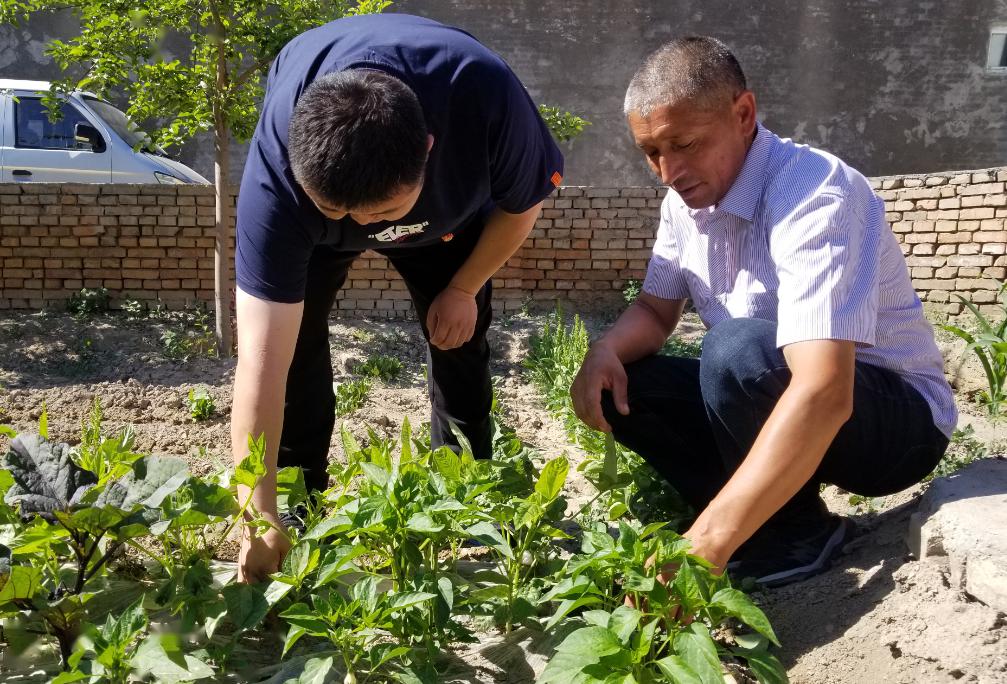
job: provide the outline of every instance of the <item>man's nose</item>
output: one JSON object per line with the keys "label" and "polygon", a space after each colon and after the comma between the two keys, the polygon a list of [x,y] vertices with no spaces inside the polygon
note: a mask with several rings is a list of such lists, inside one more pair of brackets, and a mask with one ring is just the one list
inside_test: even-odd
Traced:
{"label": "man's nose", "polygon": [[360,225],[367,225],[375,222],[378,220],[372,215],[351,213],[351,217],[354,221]]}
{"label": "man's nose", "polygon": [[678,179],[682,177],[684,166],[681,160],[669,154],[661,154],[659,157],[659,171],[662,183],[668,186],[673,186]]}

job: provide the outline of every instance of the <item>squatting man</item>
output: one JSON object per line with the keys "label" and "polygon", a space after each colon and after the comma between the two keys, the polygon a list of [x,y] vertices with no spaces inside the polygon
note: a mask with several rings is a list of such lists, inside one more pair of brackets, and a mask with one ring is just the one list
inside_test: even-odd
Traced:
{"label": "squatting man", "polygon": [[[888,495],[920,481],[940,460],[956,422],[956,409],[932,332],[912,285],[901,249],[885,220],[884,205],[861,174],[826,152],[777,137],[757,121],[756,100],[733,53],[715,38],[693,37],[674,40],[652,54],[633,77],[624,100],[631,135],[652,170],[669,189],[662,206],[658,232],[641,295],[592,346],[571,388],[576,415],[642,455],[699,513],[686,533],[694,552],[737,577],[751,576],[770,586],[796,581],[824,570],[850,534],[849,521],[829,513],[818,493],[822,482],[868,496]],[[707,328],[699,360],[656,355],[679,321],[689,299]]]}

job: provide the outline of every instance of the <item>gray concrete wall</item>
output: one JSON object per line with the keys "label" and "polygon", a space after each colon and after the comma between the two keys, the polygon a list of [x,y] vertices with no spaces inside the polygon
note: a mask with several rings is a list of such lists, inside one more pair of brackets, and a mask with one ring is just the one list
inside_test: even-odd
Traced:
{"label": "gray concrete wall", "polygon": [[[776,133],[831,150],[871,176],[993,166],[1007,161],[1007,75],[985,70],[987,43],[991,26],[1007,24],[1007,0],[889,0],[782,0],[761,4],[729,0],[565,0],[559,4],[517,0],[398,0],[392,10],[421,14],[462,27],[507,58],[536,99],[572,110],[595,123],[569,150],[567,183],[610,186],[652,183],[627,136],[621,113],[622,93],[633,71],[647,53],[675,34],[707,33],[724,39],[736,52],[757,95],[763,121]],[[72,22],[40,21],[18,30],[0,26],[0,76],[45,78],[56,74],[40,51],[46,39],[72,34]],[[181,158],[206,175],[212,175],[212,146],[203,141],[188,145]]]}

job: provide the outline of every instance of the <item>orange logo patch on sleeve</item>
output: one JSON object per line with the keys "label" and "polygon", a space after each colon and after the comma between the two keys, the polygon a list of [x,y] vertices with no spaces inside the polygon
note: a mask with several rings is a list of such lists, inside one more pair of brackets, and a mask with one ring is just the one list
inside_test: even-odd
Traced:
{"label": "orange logo patch on sleeve", "polygon": [[563,177],[559,172],[555,172],[551,177],[551,181],[555,187],[559,187],[563,179]]}
{"label": "orange logo patch on sleeve", "polygon": [[443,242],[448,242],[452,240],[454,236],[453,233],[448,233],[441,237]]}

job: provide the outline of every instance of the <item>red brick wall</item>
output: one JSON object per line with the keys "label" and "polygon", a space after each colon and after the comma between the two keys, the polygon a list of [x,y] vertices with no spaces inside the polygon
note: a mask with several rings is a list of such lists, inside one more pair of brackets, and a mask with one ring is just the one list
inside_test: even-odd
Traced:
{"label": "red brick wall", "polygon": [[[83,287],[109,289],[113,305],[125,297],[160,301],[177,309],[191,302],[213,303],[214,225],[213,188],[197,186],[42,184],[1,184],[0,189],[0,309],[58,306]],[[653,241],[663,190],[655,187],[619,188],[564,187],[549,200],[527,243],[494,278],[496,309],[550,308],[559,300],[579,311],[606,310],[622,303],[622,291],[629,279],[643,280]],[[987,276],[1003,279],[1007,273],[1007,168],[989,170],[881,178],[871,180],[887,204],[888,218],[903,245],[916,287],[927,305],[954,315],[963,308],[951,294],[955,292],[992,311],[997,284]],[[403,283],[382,256],[368,251],[356,261],[336,305],[340,313],[396,317],[411,315],[411,304]]]}
{"label": "red brick wall", "polygon": [[195,186],[67,184],[28,184],[0,184],[0,308],[39,308],[59,305],[82,288],[107,287],[114,301],[127,296],[141,300],[160,300],[175,309],[196,301],[213,302],[214,285],[214,195],[211,187]]}

